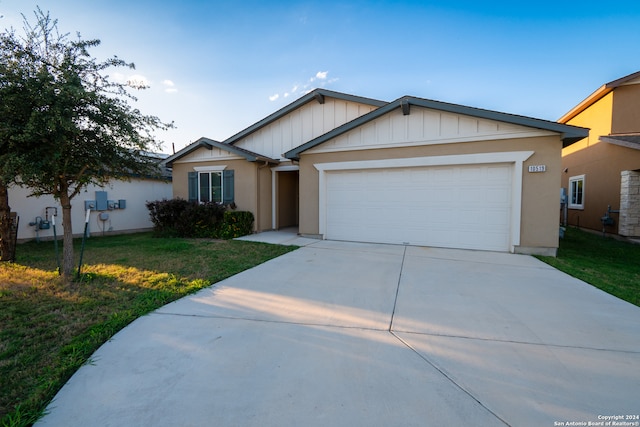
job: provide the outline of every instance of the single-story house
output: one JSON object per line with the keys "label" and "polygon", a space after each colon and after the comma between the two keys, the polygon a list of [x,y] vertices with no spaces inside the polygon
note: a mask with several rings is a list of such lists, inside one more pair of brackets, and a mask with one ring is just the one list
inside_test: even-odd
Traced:
{"label": "single-story house", "polygon": [[640,237],[640,71],[603,85],[559,119],[561,123],[591,128],[588,137],[577,143],[562,149],[562,185],[566,190],[568,197],[568,207],[567,222],[572,225],[628,237]]}
{"label": "single-story house", "polygon": [[252,211],[255,217],[255,232],[298,225],[299,234],[324,239],[416,245],[525,253],[555,254],[558,246],[558,221],[561,166],[561,150],[587,136],[587,129],[538,119],[406,96],[390,103],[321,89],[316,89],[223,142],[202,138],[164,160],[173,170],[173,196],[200,201],[233,202],[239,210]]}
{"label": "single-story house", "polygon": [[[129,181],[115,180],[105,187],[90,185],[72,200],[72,219],[73,235],[83,236],[87,208],[91,209],[87,232],[92,236],[147,231],[153,228],[145,202],[172,198],[172,187],[170,171],[165,170],[160,178],[131,177]],[[29,197],[30,189],[10,185],[8,193],[11,211],[16,213],[19,218],[19,224],[17,238],[19,242],[53,238],[53,224],[55,221],[57,237],[62,239],[62,209],[60,203],[51,196]],[[155,153],[150,155],[160,161],[168,155]]]}

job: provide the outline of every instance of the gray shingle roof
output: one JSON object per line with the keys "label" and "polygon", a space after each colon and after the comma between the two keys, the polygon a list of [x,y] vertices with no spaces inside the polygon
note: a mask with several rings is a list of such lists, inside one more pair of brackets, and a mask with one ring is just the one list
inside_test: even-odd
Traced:
{"label": "gray shingle roof", "polygon": [[365,115],[359,117],[327,133],[285,153],[286,158],[298,160],[300,154],[305,151],[357,127],[375,119],[397,108],[401,108],[405,114],[409,114],[411,105],[443,111],[514,124],[560,133],[565,147],[588,136],[588,129],[540,119],[488,110],[472,107],[413,97],[405,96],[383,106]]}
{"label": "gray shingle roof", "polygon": [[177,160],[202,147],[209,149],[218,148],[243,157],[248,161],[253,162],[259,161],[278,165],[279,161],[248,150],[204,137],[201,138],[174,154],[164,160],[160,163],[169,167]]}

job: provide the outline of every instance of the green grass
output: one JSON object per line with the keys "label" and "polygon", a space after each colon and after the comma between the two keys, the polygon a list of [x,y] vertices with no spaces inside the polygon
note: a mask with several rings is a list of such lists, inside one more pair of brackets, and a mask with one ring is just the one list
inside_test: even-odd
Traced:
{"label": "green grass", "polygon": [[[16,263],[0,263],[0,426],[29,426],[39,418],[47,404],[76,370],[87,361],[94,351],[122,328],[137,318],[163,305],[244,270],[290,251],[296,248],[241,241],[217,241],[205,239],[171,239],[153,238],[147,233],[129,235],[91,238],[86,241],[81,280],[66,284],[57,274],[53,242],[30,243],[18,245]],[[75,242],[77,259],[79,255],[79,242]]]}
{"label": "green grass", "polygon": [[600,234],[590,233],[569,227],[565,234],[565,238],[561,239],[557,257],[537,257],[550,265],[619,298],[638,306],[640,306],[640,245],[618,240],[611,237],[604,237]]}

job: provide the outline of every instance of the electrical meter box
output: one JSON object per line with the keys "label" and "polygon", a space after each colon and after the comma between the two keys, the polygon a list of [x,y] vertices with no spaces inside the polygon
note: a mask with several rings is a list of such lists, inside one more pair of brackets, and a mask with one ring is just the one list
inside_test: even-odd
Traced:
{"label": "electrical meter box", "polygon": [[96,202],[93,200],[85,200],[84,203],[84,207],[85,211],[89,209],[94,210],[95,210]]}
{"label": "electrical meter box", "polygon": [[96,205],[95,210],[100,211],[104,211],[108,209],[108,205],[107,192],[105,191],[97,191],[95,192],[96,200]]}

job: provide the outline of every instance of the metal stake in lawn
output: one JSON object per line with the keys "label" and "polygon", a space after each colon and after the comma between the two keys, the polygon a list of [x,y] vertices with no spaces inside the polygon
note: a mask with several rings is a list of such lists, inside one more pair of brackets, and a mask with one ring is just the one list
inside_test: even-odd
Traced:
{"label": "metal stake in lawn", "polygon": [[77,278],[79,279],[81,274],[81,270],[83,255],[84,250],[85,242],[87,235],[88,224],[90,217],[90,213],[91,209],[87,209],[85,223],[83,237],[81,248],[81,251],[79,263],[77,274]]}
{"label": "metal stake in lawn", "polygon": [[61,268],[59,255],[57,238],[56,229],[55,219],[55,215],[53,215],[52,218],[52,222],[54,238],[54,243],[56,259],[58,272],[59,276],[61,273]]}

